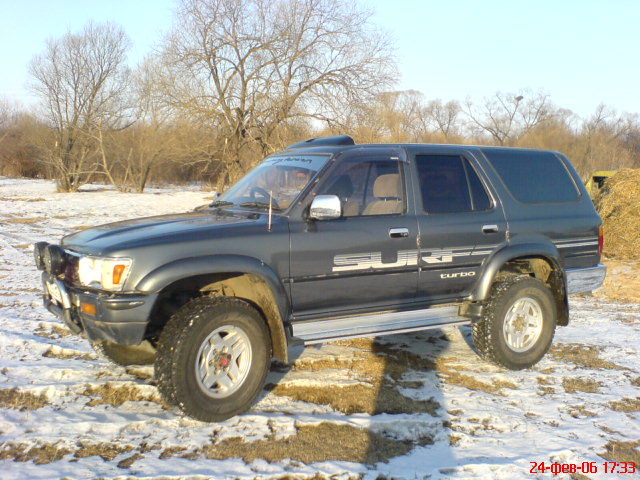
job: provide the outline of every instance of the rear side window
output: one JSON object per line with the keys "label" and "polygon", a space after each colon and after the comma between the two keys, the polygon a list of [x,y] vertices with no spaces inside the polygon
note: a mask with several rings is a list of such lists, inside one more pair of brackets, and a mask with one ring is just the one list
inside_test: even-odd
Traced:
{"label": "rear side window", "polygon": [[445,213],[458,213],[487,210],[492,206],[488,195],[477,174],[465,158],[454,155],[417,155],[416,161],[423,204],[425,211],[432,214]]}
{"label": "rear side window", "polygon": [[514,197],[524,203],[551,203],[576,201],[579,197],[579,192],[566,167],[555,155],[549,152],[535,151],[489,150],[484,152]]}

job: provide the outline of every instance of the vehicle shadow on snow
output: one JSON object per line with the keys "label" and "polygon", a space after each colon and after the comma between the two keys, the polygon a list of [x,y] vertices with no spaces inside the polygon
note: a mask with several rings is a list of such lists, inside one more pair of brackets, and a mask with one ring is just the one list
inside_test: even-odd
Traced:
{"label": "vehicle shadow on snow", "polygon": [[[268,378],[266,389],[269,394],[295,400],[297,405],[315,405],[314,420],[321,422],[314,429],[298,430],[296,437],[289,440],[291,456],[305,463],[347,461],[361,464],[377,478],[414,478],[418,475],[430,475],[442,468],[457,466],[450,442],[446,402],[441,389],[442,382],[439,377],[446,365],[454,329],[437,330],[389,336],[376,339],[364,338],[290,349],[290,367],[274,366]],[[308,411],[290,404],[290,413],[308,421]],[[269,404],[268,398],[263,395],[256,408]]]}

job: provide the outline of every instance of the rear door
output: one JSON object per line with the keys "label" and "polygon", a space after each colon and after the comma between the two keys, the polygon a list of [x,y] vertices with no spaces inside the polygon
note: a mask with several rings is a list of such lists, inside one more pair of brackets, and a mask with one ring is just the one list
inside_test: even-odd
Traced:
{"label": "rear door", "polygon": [[376,309],[405,304],[415,298],[418,277],[417,256],[417,222],[407,189],[410,184],[404,150],[375,151],[367,150],[348,152],[342,155],[325,175],[307,201],[307,206],[315,195],[336,195],[341,199],[343,216],[335,220],[308,221],[303,214],[290,220],[291,244],[290,290],[295,317],[334,314],[362,309]]}
{"label": "rear door", "polygon": [[420,266],[417,301],[432,301],[455,300],[469,293],[480,274],[483,262],[497,249],[505,243],[507,227],[504,214],[492,187],[482,173],[481,168],[471,153],[465,151],[436,153],[417,150],[414,157],[418,186],[416,211],[418,215],[420,254]]}

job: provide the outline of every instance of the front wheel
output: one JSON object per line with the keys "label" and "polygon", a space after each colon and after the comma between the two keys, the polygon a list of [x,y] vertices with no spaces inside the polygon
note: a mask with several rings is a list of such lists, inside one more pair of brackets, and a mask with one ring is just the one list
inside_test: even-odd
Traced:
{"label": "front wheel", "polygon": [[550,347],[554,334],[557,317],[557,312],[554,299],[548,287],[537,279],[523,275],[514,275],[494,283],[489,299],[485,305],[482,318],[473,324],[473,340],[478,353],[484,358],[496,364],[512,370],[518,370],[530,367],[538,362]]}
{"label": "front wheel", "polygon": [[201,297],[191,301],[182,308],[169,320],[160,337],[155,366],[155,373],[161,395],[169,403],[177,406],[188,415],[202,421],[222,421],[248,409],[261,391],[270,364],[271,352],[270,336],[264,321],[256,309],[240,299],[228,297]]}

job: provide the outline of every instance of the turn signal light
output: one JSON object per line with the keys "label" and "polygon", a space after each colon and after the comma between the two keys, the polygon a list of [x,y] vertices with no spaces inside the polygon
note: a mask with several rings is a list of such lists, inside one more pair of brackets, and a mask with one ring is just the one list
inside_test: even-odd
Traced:
{"label": "turn signal light", "polygon": [[126,265],[119,264],[114,266],[113,271],[113,284],[116,285],[120,284],[122,277],[123,274],[126,268]]}
{"label": "turn signal light", "polygon": [[81,302],[81,312],[89,315],[96,316],[97,312],[96,305],[91,303]]}
{"label": "turn signal light", "polygon": [[604,245],[604,230],[602,224],[599,228],[598,245],[598,254],[602,256]]}

